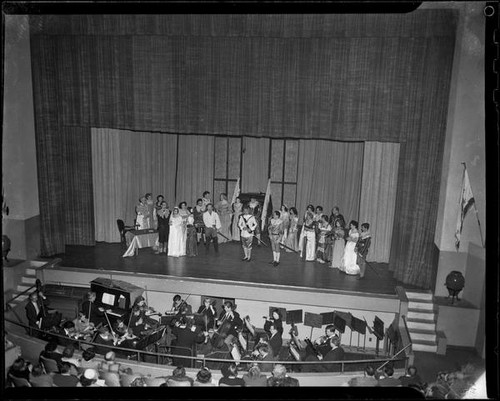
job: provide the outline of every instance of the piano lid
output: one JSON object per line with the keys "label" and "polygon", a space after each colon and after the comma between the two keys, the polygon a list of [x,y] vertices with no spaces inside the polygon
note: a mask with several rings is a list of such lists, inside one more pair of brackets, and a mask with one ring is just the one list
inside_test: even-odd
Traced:
{"label": "piano lid", "polygon": [[92,280],[90,284],[100,286],[106,289],[110,289],[122,291],[130,294],[130,304],[132,305],[137,297],[139,297],[144,291],[144,289],[140,287],[130,283],[121,280],[111,279],[103,277],[99,277],[93,280]]}

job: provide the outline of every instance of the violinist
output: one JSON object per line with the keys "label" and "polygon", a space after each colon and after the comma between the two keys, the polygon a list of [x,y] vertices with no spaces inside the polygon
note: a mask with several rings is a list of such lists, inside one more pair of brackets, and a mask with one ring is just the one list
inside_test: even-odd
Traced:
{"label": "violinist", "polygon": [[330,350],[329,340],[330,340],[337,335],[336,334],[335,326],[331,324],[326,326],[325,331],[325,335],[318,338],[315,342],[315,346],[316,350],[320,352],[324,357]]}
{"label": "violinist", "polygon": [[131,315],[129,318],[129,323],[128,327],[132,329],[134,335],[139,336],[140,336],[141,332],[145,330],[146,330],[146,324],[145,320],[143,316],[143,311],[140,306],[135,306],[131,313]]}
{"label": "violinist", "polygon": [[199,308],[197,313],[202,315],[207,318],[206,319],[205,331],[208,331],[209,328],[213,328],[215,324],[216,313],[214,303],[210,298],[205,298],[203,303]]}
{"label": "violinist", "polygon": [[182,299],[180,295],[175,295],[173,299],[172,312],[174,312],[177,317],[179,317],[192,314],[192,307],[186,301]]}
{"label": "violinist", "polygon": [[224,342],[230,349],[233,339],[238,337],[238,331],[242,329],[243,323],[242,319],[240,317],[239,313],[235,311],[235,307],[231,301],[225,301],[224,304],[224,309],[217,320],[217,324],[219,327],[217,331],[219,335],[225,338]]}
{"label": "violinist", "polygon": [[79,312],[78,317],[73,320],[73,324],[75,325],[75,330],[79,333],[87,333],[93,331],[94,327],[94,324],[89,322],[87,318],[85,316],[83,312]]}
{"label": "violinist", "polygon": [[122,336],[127,333],[127,327],[123,319],[121,318],[117,318],[114,324],[114,330],[117,335]]}
{"label": "violinist", "polygon": [[102,347],[97,345],[99,344],[113,346],[116,338],[111,334],[109,328],[106,326],[104,326],[99,329],[99,334],[96,338],[94,342],[96,344],[95,348],[95,352],[99,354],[104,355],[112,349],[109,347]]}
{"label": "violinist", "polygon": [[264,324],[264,331],[271,337],[271,333],[269,328],[271,324],[274,324],[280,335],[281,337],[283,334],[283,326],[281,312],[277,309],[273,309],[270,317],[262,317],[267,320]]}

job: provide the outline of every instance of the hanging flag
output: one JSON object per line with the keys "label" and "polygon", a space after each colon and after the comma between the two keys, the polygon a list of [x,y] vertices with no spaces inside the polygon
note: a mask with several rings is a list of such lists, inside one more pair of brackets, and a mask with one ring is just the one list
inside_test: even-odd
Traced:
{"label": "hanging flag", "polygon": [[464,170],[462,186],[460,195],[459,206],[459,210],[455,235],[455,245],[457,252],[459,249],[460,241],[463,224],[465,218],[468,212],[475,202],[466,168],[464,164]]}
{"label": "hanging flag", "polygon": [[268,181],[264,202],[263,209],[261,217],[261,230],[264,230],[265,223],[266,221],[267,211],[271,195],[271,180],[269,177]]}
{"label": "hanging flag", "polygon": [[236,198],[240,195],[240,178],[238,178],[234,190],[231,202],[231,205],[235,203]]}

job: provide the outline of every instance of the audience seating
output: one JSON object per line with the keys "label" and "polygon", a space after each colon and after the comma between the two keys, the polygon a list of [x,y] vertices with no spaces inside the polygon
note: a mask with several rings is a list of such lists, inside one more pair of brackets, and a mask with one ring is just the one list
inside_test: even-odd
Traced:
{"label": "audience seating", "polygon": [[44,369],[47,374],[53,373],[57,373],[59,372],[59,368],[57,363],[58,362],[54,360],[43,356],[40,356],[40,361]]}
{"label": "audience seating", "polygon": [[9,374],[8,377],[11,382],[14,386],[15,387],[32,387],[30,382],[27,380],[23,378],[19,378],[14,376],[11,374]]}

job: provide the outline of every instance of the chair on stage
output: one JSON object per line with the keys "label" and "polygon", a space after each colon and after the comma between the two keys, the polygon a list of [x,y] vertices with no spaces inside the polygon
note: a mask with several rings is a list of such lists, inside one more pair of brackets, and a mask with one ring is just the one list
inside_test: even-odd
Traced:
{"label": "chair on stage", "polygon": [[13,375],[9,373],[8,376],[8,377],[10,381],[13,385],[15,387],[32,387],[30,382],[27,380],[23,378],[16,377]]}
{"label": "chair on stage", "polygon": [[126,226],[123,220],[119,219],[117,219],[117,224],[121,239],[121,241],[124,245],[126,242],[125,236],[126,232],[134,230],[138,226]]}

